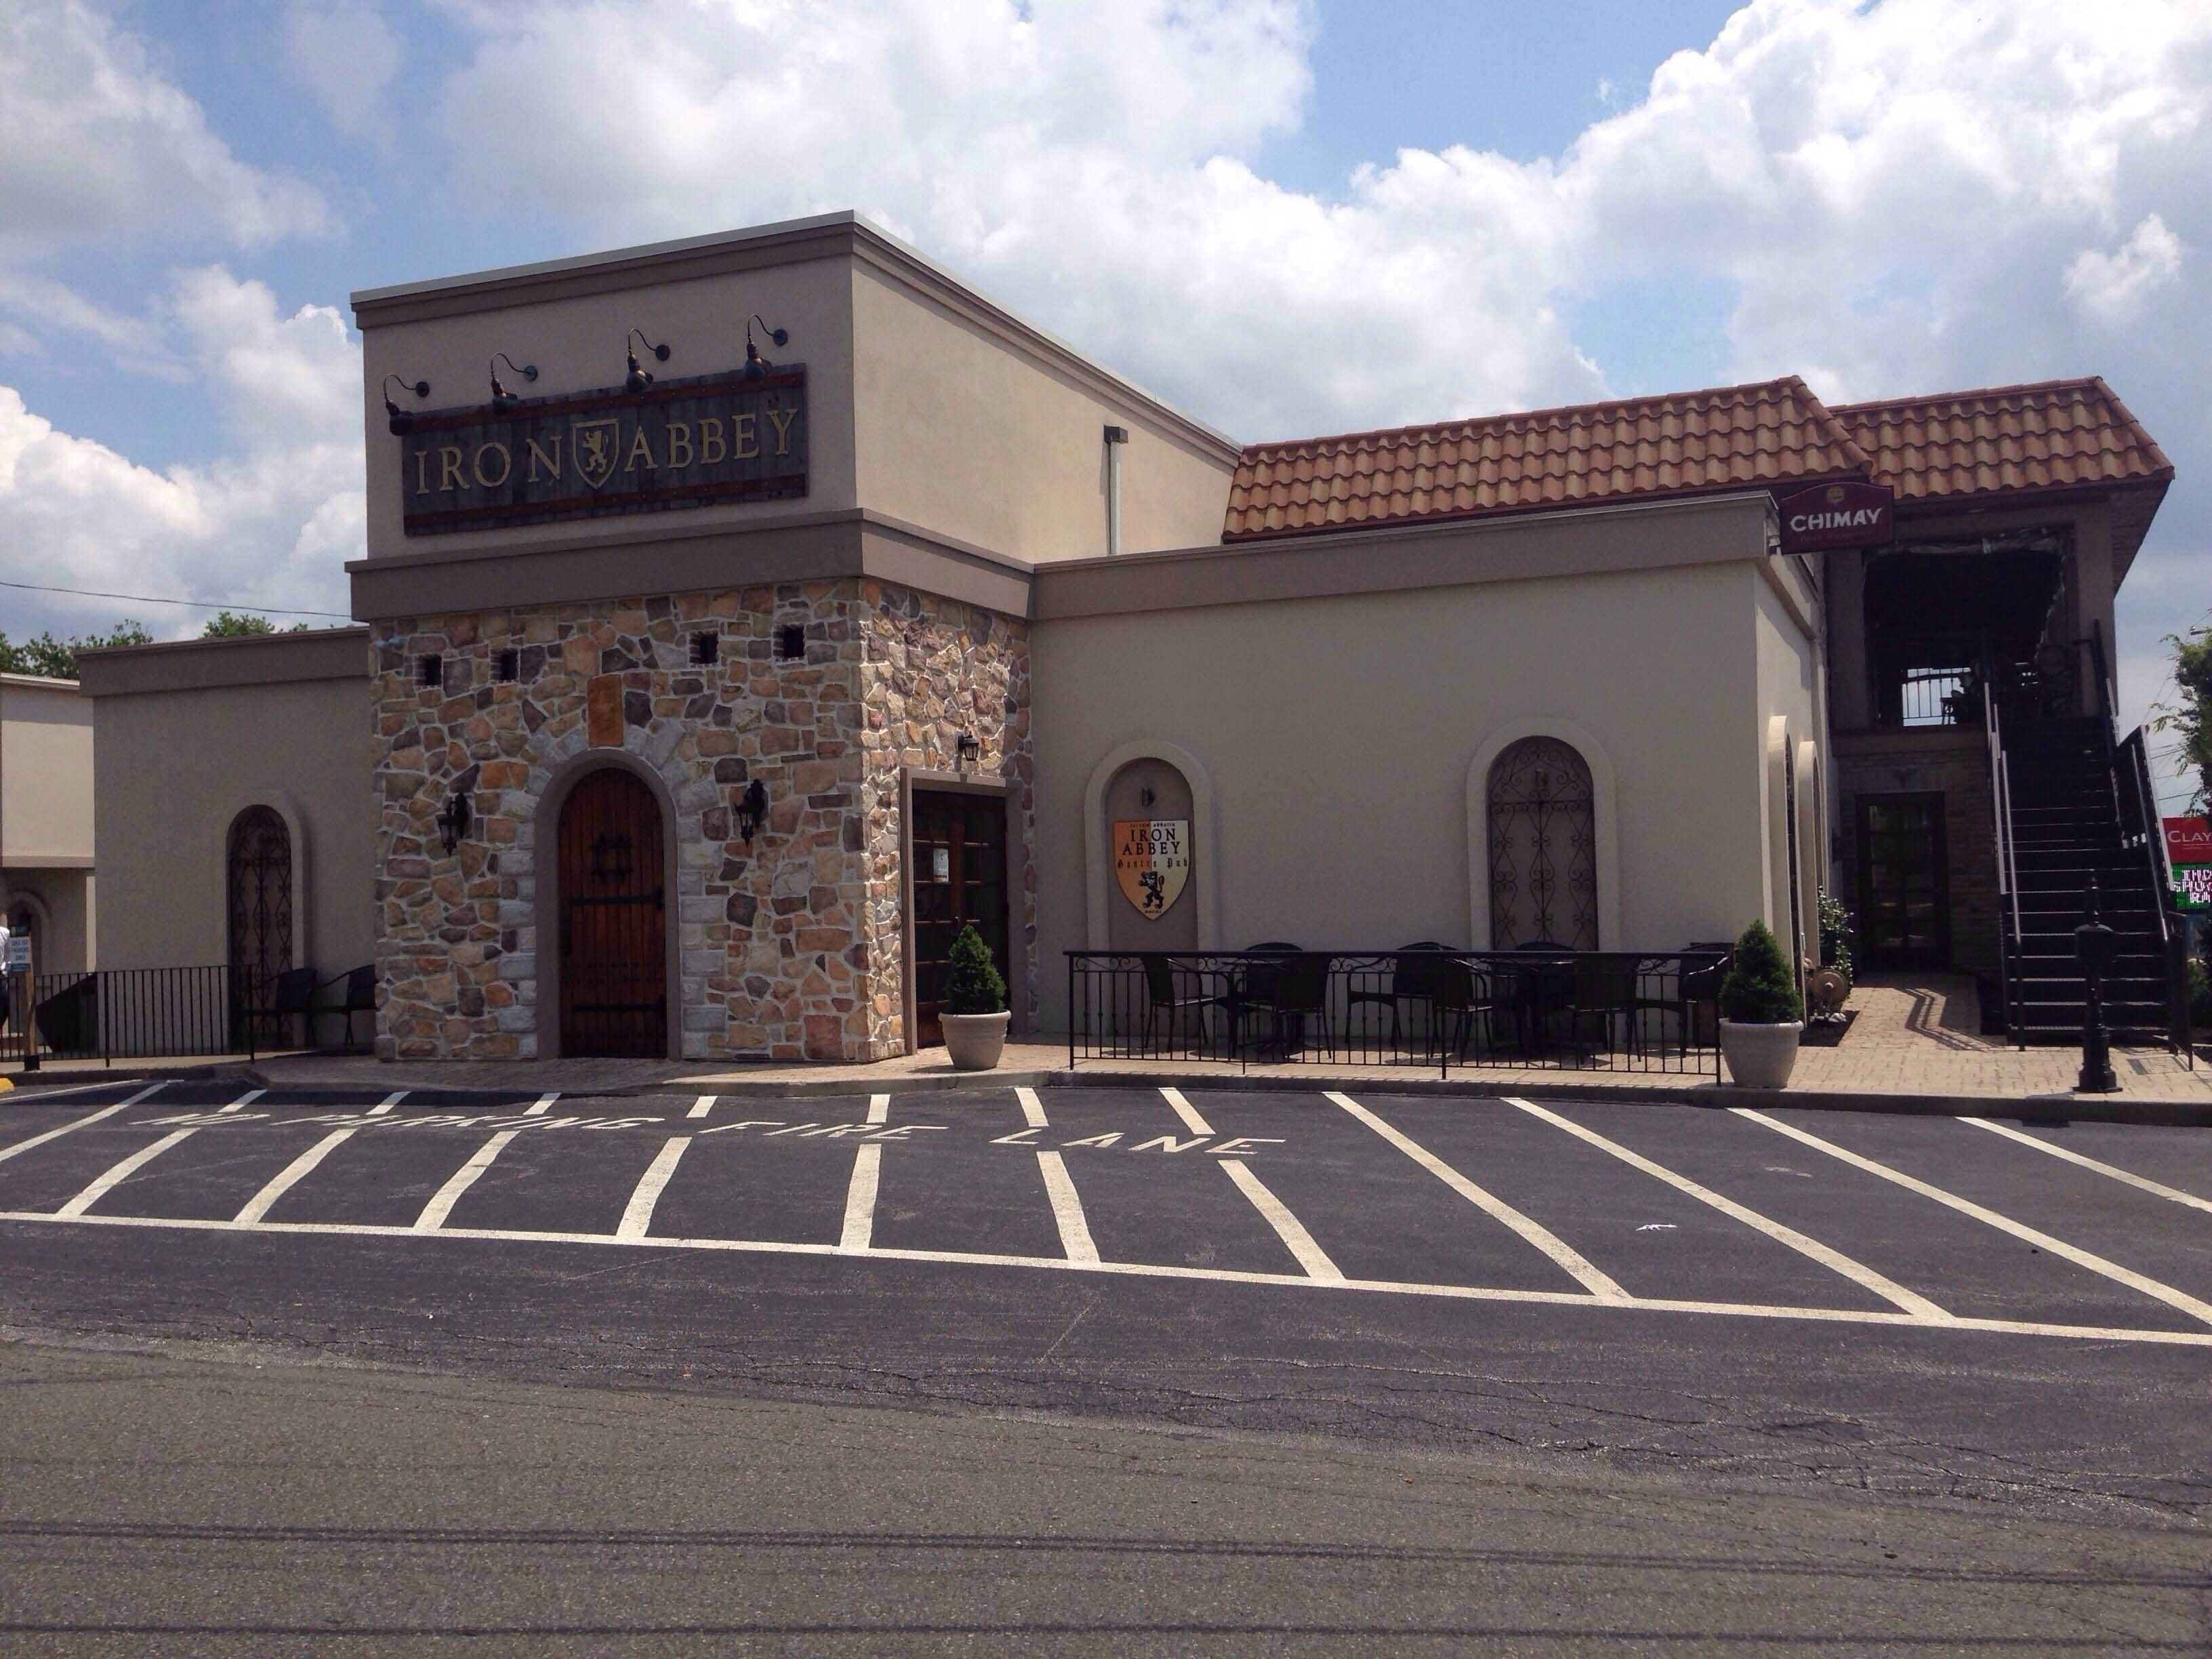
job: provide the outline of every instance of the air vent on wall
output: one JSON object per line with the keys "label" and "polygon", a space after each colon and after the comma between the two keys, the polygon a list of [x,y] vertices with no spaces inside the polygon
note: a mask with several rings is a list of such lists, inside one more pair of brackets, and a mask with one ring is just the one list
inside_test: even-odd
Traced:
{"label": "air vent on wall", "polygon": [[416,679],[417,686],[425,689],[437,689],[442,686],[442,657],[436,653],[428,653],[417,658]]}
{"label": "air vent on wall", "polygon": [[520,650],[509,648],[499,651],[495,655],[495,678],[500,682],[511,684],[520,678]]}
{"label": "air vent on wall", "polygon": [[805,627],[799,625],[786,625],[779,628],[777,635],[777,656],[785,659],[799,659],[804,658],[805,651]]}
{"label": "air vent on wall", "polygon": [[720,635],[716,633],[702,632],[691,635],[690,661],[696,665],[708,665],[714,664],[719,660]]}

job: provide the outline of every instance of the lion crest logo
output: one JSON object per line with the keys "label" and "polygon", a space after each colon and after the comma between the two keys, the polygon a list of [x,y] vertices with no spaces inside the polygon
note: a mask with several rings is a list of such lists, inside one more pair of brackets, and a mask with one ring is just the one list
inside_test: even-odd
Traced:
{"label": "lion crest logo", "polygon": [[586,486],[596,492],[611,478],[617,470],[621,420],[617,416],[574,421],[571,424],[573,453],[578,473]]}

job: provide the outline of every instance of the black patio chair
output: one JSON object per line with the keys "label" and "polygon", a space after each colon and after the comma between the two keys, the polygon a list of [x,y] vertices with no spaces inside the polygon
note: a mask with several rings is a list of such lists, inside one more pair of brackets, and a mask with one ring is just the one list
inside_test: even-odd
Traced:
{"label": "black patio chair", "polygon": [[1146,952],[1139,955],[1146,988],[1141,1039],[1147,1058],[1153,1055],[1153,1035],[1161,1018],[1166,1018],[1171,1040],[1186,1016],[1194,1016],[1201,1054],[1211,1045],[1205,1017],[1206,1010],[1222,1004],[1222,996],[1206,994],[1202,969],[1183,969],[1187,988],[1194,990],[1195,994],[1178,994],[1177,967],[1164,952]]}
{"label": "black patio chair", "polygon": [[1586,1032],[1595,1039],[1588,1057],[1613,1054],[1616,1025],[1626,1024],[1626,1051],[1632,1057],[1641,1054],[1641,1012],[1639,964],[1633,959],[1612,956],[1579,955],[1568,965],[1571,976],[1566,1024],[1569,1045],[1581,1054]]}
{"label": "black patio chair", "polygon": [[315,988],[318,994],[342,982],[345,988],[342,1002],[309,1011],[310,1039],[313,1036],[313,1022],[317,1018],[337,1015],[343,1019],[346,1037],[344,1052],[350,1054],[357,1052],[354,1039],[354,1018],[363,1012],[374,1015],[376,1005],[376,971],[373,964],[356,968],[322,983]]}
{"label": "black patio chair", "polygon": [[1245,1028],[1256,1014],[1276,1024],[1275,1004],[1285,960],[1302,954],[1301,947],[1287,941],[1264,941],[1247,947],[1216,1000],[1230,1024],[1230,1052],[1233,1055],[1242,1052]]}
{"label": "black patio chair", "polygon": [[1346,1033],[1348,1043],[1358,1008],[1365,1005],[1389,1009],[1390,1021],[1389,1039],[1393,1049],[1401,1046],[1401,1006],[1413,1003],[1427,1008],[1431,1031],[1435,1022],[1437,978],[1451,947],[1433,939],[1403,945],[1389,959],[1389,979],[1383,988],[1352,988],[1346,992]]}
{"label": "black patio chair", "polygon": [[1334,1059],[1334,1040],[1328,1002],[1330,969],[1334,958],[1326,953],[1300,951],[1285,957],[1274,978],[1269,1007],[1273,1016],[1274,1047],[1284,1060],[1304,1048],[1310,1023],[1319,1027],[1326,1055]]}
{"label": "black patio chair", "polygon": [[1492,975],[1462,957],[1451,957],[1437,964],[1432,983],[1432,1028],[1442,1035],[1446,1049],[1464,1062],[1479,1022],[1485,1034],[1485,1053],[1495,1052],[1495,988]]}
{"label": "black patio chair", "polygon": [[1510,1013],[1516,1048],[1523,1060],[1533,1063],[1545,1059],[1562,1034],[1559,1029],[1564,1021],[1571,1029],[1574,951],[1571,947],[1541,939],[1518,945],[1491,960],[1499,981],[1495,988],[1496,1000]]}
{"label": "black patio chair", "polygon": [[317,971],[311,967],[284,970],[268,979],[258,974],[246,975],[246,996],[238,1012],[249,1041],[253,1025],[265,1022],[278,1042],[285,1036],[285,1021],[297,1017],[305,1024],[312,1021],[313,998],[319,986]]}

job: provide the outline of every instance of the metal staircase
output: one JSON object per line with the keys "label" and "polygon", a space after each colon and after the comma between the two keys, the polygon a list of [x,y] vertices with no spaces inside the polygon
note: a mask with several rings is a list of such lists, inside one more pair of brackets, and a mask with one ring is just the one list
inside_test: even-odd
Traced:
{"label": "metal staircase", "polygon": [[2166,893],[2141,843],[2140,827],[2124,821],[2109,720],[2094,717],[2008,722],[2002,732],[2002,785],[2009,793],[2011,869],[2005,917],[2010,1034],[2020,1043],[2079,1043],[2086,1017],[2086,988],[2076,955],[2074,931],[2085,919],[2094,878],[2100,918],[2118,935],[2118,955],[2104,988],[2106,1022],[2116,1042],[2165,1042],[2172,1030]]}

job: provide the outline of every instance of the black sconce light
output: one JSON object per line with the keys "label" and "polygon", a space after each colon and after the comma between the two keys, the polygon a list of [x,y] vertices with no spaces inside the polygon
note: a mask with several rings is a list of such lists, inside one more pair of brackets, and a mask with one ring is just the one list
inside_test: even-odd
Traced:
{"label": "black sconce light", "polygon": [[769,810],[769,796],[764,784],[757,777],[749,783],[738,807],[739,831],[744,840],[750,845],[764,820]]}
{"label": "black sconce light", "polygon": [[670,347],[665,343],[656,345],[642,334],[642,331],[633,326],[625,337],[627,368],[626,389],[633,394],[641,392],[654,379],[653,374],[642,368],[635,349],[630,348],[629,342],[633,338],[647,346],[657,360],[665,362],[670,355]]}
{"label": "black sconce light", "polygon": [[789,331],[781,328],[770,328],[758,314],[755,313],[747,321],[746,360],[742,372],[745,380],[757,380],[763,379],[774,363],[762,356],[753,337],[753,324],[758,323],[774,345],[780,349],[788,343]]}
{"label": "black sconce light", "polygon": [[443,848],[448,855],[453,854],[459,843],[468,833],[471,816],[467,799],[459,792],[451,794],[446,805],[436,817],[434,821],[440,831]]}
{"label": "black sconce light", "polygon": [[963,732],[956,736],[956,769],[963,767],[970,759],[980,758],[981,741],[970,733]]}
{"label": "black sconce light", "polygon": [[427,380],[406,381],[395,374],[387,374],[384,382],[384,401],[388,417],[388,429],[394,435],[404,435],[413,428],[416,418],[413,414],[400,408],[393,399],[389,390],[391,384],[397,380],[404,389],[410,391],[419,398],[427,398],[432,388]]}
{"label": "black sconce light", "polygon": [[518,373],[527,382],[536,382],[539,371],[534,364],[517,365],[507,354],[500,353],[491,357],[489,368],[492,407],[495,414],[505,415],[514,410],[520,400],[501,383],[496,371],[497,363],[506,362],[512,371]]}

